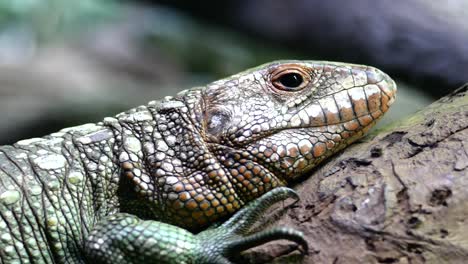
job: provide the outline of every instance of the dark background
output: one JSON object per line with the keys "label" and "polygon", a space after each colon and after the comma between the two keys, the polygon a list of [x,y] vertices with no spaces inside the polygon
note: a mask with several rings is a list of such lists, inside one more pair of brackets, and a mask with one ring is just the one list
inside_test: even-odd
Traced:
{"label": "dark background", "polygon": [[468,80],[468,1],[454,0],[442,1],[410,0],[382,1],[361,0],[345,1],[295,0],[180,1],[46,0],[42,1],[17,0],[0,2],[0,144],[9,144],[21,139],[45,135],[65,127],[99,121],[105,117],[168,95],[174,95],[180,90],[207,83],[268,61],[282,59],[332,60],[372,65],[382,69],[396,79],[399,89],[397,103],[382,123],[394,121],[414,112],[456,88]]}

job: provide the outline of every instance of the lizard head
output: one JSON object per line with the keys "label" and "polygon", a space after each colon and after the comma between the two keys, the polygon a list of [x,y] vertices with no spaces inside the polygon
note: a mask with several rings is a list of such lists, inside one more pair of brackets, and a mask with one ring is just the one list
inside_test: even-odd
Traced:
{"label": "lizard head", "polygon": [[[131,170],[134,166],[124,166],[139,189],[137,191],[152,201],[164,210],[165,221],[193,230],[198,230],[202,227],[238,210],[243,205],[276,187],[285,185],[301,175],[309,172],[315,165],[360,137],[386,112],[395,99],[396,85],[386,74],[372,67],[330,62],[278,61],[251,69],[205,86],[181,92],[177,97],[154,103],[151,111],[155,113],[156,125],[143,127],[156,128],[144,143],[142,152],[147,159],[141,164],[150,164],[146,171],[150,176],[143,178],[141,170],[137,175]],[[128,144],[127,149],[133,149],[135,144]]]}
{"label": "lizard head", "polygon": [[210,84],[203,92],[203,133],[213,153],[217,156],[226,169],[235,188],[248,200],[278,185],[282,185],[308,171],[329,156],[363,136],[388,109],[395,99],[396,85],[388,75],[373,67],[331,62],[309,61],[281,61],[263,65],[259,67]]}

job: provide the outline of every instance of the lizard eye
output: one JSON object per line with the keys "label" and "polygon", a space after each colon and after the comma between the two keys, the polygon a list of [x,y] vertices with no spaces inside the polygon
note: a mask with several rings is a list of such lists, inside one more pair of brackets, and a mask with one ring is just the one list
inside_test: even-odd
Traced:
{"label": "lizard eye", "polygon": [[281,69],[272,73],[271,81],[274,87],[280,90],[291,92],[300,90],[305,87],[308,83],[310,79],[308,74],[304,72],[300,69],[294,68],[290,68],[288,69]]}

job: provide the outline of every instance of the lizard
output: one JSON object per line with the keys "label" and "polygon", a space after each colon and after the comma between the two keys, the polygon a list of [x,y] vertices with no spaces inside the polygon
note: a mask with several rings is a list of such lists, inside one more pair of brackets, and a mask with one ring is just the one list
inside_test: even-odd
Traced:
{"label": "lizard", "polygon": [[22,140],[10,146],[0,146],[0,263],[168,263],[232,263],[229,259],[234,254],[270,241],[285,239],[295,242],[307,253],[307,243],[303,234],[294,228],[280,227],[250,233],[250,228],[271,205],[289,198],[298,199],[297,194],[286,186],[312,170],[316,165],[361,137],[381,118],[395,100],[396,85],[388,75],[373,67],[339,62],[287,60],[271,62],[212,83],[180,92],[176,96],[150,102],[99,122],[64,129],[44,137]]}

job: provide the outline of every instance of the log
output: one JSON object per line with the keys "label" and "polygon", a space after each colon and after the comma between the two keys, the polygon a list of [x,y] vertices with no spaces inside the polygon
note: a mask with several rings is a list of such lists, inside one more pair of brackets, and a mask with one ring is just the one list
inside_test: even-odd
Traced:
{"label": "log", "polygon": [[270,243],[244,253],[242,263],[466,263],[468,257],[468,84],[460,88],[410,117],[372,133],[364,139],[341,152],[294,186],[302,199],[297,203],[272,209],[261,226],[269,225],[294,227],[304,232],[310,245],[308,255],[301,254],[296,245],[286,242]]}

